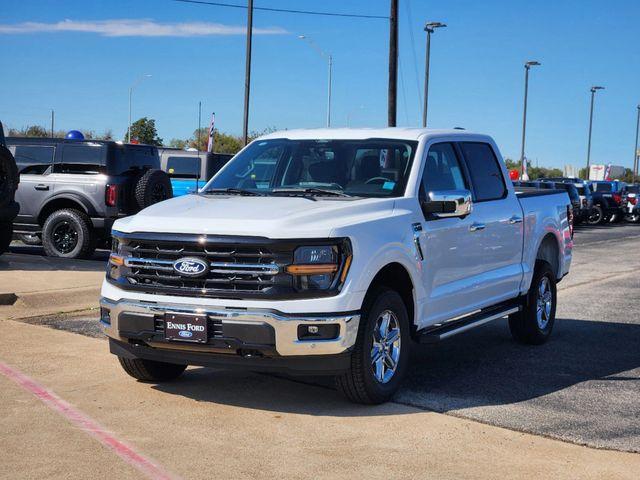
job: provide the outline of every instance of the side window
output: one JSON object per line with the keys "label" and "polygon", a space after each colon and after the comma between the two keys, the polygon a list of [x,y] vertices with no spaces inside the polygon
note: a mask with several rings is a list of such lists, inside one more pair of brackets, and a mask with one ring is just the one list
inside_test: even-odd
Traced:
{"label": "side window", "polygon": [[505,197],[507,191],[501,169],[497,159],[490,145],[485,143],[469,142],[462,142],[460,145],[467,162],[469,172],[474,188],[476,196],[475,201],[485,201],[501,199]]}
{"label": "side window", "polygon": [[101,168],[104,164],[105,156],[105,149],[100,145],[75,145],[65,144],[63,148],[62,158],[60,164],[56,166],[56,171],[60,173],[65,173],[96,174],[101,173]]}
{"label": "side window", "polygon": [[431,191],[462,190],[467,188],[462,170],[453,146],[449,143],[438,143],[430,147],[426,160],[422,179],[422,183],[425,194]]}
{"label": "side window", "polygon": [[170,177],[179,178],[198,178],[200,171],[200,160],[198,157],[188,156],[172,156],[167,159],[167,172]]}
{"label": "side window", "polygon": [[14,156],[20,174],[29,174],[42,175],[52,166],[54,155],[54,146],[38,146],[16,145]]}

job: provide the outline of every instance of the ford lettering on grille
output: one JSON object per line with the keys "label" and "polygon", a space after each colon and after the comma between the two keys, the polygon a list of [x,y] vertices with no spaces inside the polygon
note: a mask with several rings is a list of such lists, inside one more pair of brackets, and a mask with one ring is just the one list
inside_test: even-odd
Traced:
{"label": "ford lettering on grille", "polygon": [[209,268],[208,262],[198,258],[182,258],[177,260],[173,263],[173,267],[176,272],[181,275],[187,277],[201,277],[205,276],[208,272]]}

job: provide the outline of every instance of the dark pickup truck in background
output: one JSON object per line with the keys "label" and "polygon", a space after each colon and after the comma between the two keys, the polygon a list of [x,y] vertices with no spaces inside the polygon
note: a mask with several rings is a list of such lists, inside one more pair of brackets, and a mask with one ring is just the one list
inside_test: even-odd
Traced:
{"label": "dark pickup truck in background", "polygon": [[109,241],[111,226],[116,219],[136,213],[142,209],[159,201],[172,197],[171,182],[166,173],[161,171],[157,148],[153,146],[125,144],[109,141],[83,140],[70,140],[53,138],[6,138],[8,148],[15,158],[21,182],[15,196],[21,208],[14,224],[14,232],[29,243],[42,243],[46,254],[50,256],[73,258],[90,257],[96,247]]}
{"label": "dark pickup truck in background", "polygon": [[14,158],[10,151],[6,147],[6,143],[2,124],[0,121],[0,254],[4,253],[8,248],[13,236],[13,222],[19,211],[19,206],[15,201],[15,193],[19,183],[19,176]]}

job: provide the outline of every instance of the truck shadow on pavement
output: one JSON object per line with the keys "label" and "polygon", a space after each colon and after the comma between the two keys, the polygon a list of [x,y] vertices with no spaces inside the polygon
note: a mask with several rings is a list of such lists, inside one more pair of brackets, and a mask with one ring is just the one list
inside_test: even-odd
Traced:
{"label": "truck shadow on pavement", "polygon": [[109,257],[109,251],[105,250],[97,250],[93,255],[91,259],[74,259],[49,257],[45,256],[43,248],[36,246],[24,246],[20,245],[16,246],[12,245],[10,248],[10,253],[0,256],[0,270],[5,270],[45,271],[56,270],[91,271],[103,271],[106,263]]}
{"label": "truck shadow on pavement", "polygon": [[[514,343],[505,322],[497,322],[439,344],[415,346],[409,372],[396,399],[402,403],[440,412],[483,406],[497,406],[518,403],[560,391],[589,380],[623,380],[640,383],[640,375],[628,371],[640,368],[640,324],[559,319],[551,340],[543,346],[526,346]],[[331,377],[300,378],[278,377],[199,368],[190,370],[178,381],[152,387],[165,392],[198,400],[265,410],[315,415],[350,416],[383,415],[412,412],[392,406],[368,407],[350,405],[334,390]],[[640,406],[629,404],[626,408],[640,412]],[[315,386],[329,387],[320,392]]]}

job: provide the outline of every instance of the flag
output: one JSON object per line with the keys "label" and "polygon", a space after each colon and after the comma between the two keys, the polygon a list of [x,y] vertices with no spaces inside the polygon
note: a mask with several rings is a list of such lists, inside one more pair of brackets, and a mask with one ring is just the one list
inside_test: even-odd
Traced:
{"label": "flag", "polygon": [[214,148],[214,131],[215,117],[215,113],[212,113],[211,118],[211,120],[209,130],[208,139],[207,152],[212,153]]}

